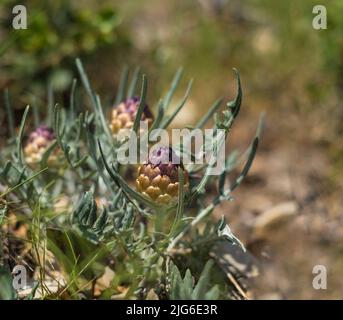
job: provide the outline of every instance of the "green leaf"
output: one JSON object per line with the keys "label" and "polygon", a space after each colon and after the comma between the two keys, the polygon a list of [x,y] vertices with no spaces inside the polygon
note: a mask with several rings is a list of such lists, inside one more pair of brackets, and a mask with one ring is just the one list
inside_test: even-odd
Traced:
{"label": "green leaf", "polygon": [[228,133],[232,126],[235,120],[239,113],[241,105],[243,95],[241,86],[240,77],[238,71],[234,69],[238,86],[237,93],[235,99],[227,103],[227,107],[222,113],[222,119],[219,117],[217,113],[214,114],[214,118],[215,124],[218,129],[222,129],[226,131],[226,133]]}
{"label": "green leaf", "polygon": [[[159,100],[158,107],[157,116],[155,120],[152,125],[150,130],[156,129],[161,127],[161,123],[163,119],[167,109],[175,92],[180,81],[182,76],[183,70],[182,68],[179,68],[175,74],[171,85],[170,88],[164,98]],[[178,111],[173,113],[176,115]],[[182,107],[181,105],[180,110]]]}
{"label": "green leaf", "polygon": [[185,298],[190,297],[192,294],[192,290],[194,282],[194,280],[192,276],[191,271],[188,269],[187,269],[183,280],[184,284]]}
{"label": "green leaf", "polygon": [[205,295],[207,291],[209,283],[210,277],[210,271],[214,263],[213,260],[209,260],[206,264],[202,272],[195,288],[192,294],[192,298],[195,300],[199,300],[203,298]]}
{"label": "green leaf", "polygon": [[179,68],[176,73],[173,80],[170,88],[164,99],[163,104],[163,108],[165,111],[168,107],[174,94],[181,79],[183,72],[183,68]]}
{"label": "green leaf", "polygon": [[47,163],[50,156],[58,144],[58,142],[57,140],[50,144],[50,145],[46,150],[43,155],[40,163],[40,167],[42,168],[47,167]]}
{"label": "green leaf", "polygon": [[220,296],[220,292],[219,285],[215,285],[215,286],[211,288],[208,292],[205,293],[204,300],[218,300]]}
{"label": "green leaf", "polygon": [[76,113],[75,99],[77,83],[77,79],[73,79],[71,90],[70,97],[70,113],[73,119],[74,117],[75,119]]}
{"label": "green leaf", "polygon": [[239,113],[243,95],[242,90],[240,76],[238,70],[234,68],[233,70],[234,70],[236,77],[238,88],[237,94],[234,100],[227,103],[227,106],[232,110],[233,118],[236,118]]}
{"label": "green leaf", "polygon": [[145,103],[147,88],[147,80],[146,75],[143,75],[142,82],[142,86],[141,90],[139,107],[138,108],[133,126],[133,131],[137,134],[142,115],[145,107]]}
{"label": "green leaf", "polygon": [[40,124],[41,122],[40,121],[39,110],[36,103],[37,103],[36,99],[33,99],[32,106],[33,116],[34,122],[34,126],[37,128]]}
{"label": "green leaf", "polygon": [[230,155],[225,161],[225,167],[224,167],[222,172],[219,177],[218,182],[218,186],[219,194],[223,194],[224,192],[225,180],[228,173],[232,171],[232,170],[235,166],[237,162],[238,151],[233,151]]}
{"label": "green leaf", "polygon": [[243,180],[247,175],[253,162],[258,146],[259,141],[258,137],[255,137],[254,141],[253,141],[250,153],[246,163],[241,173],[235,181],[230,187],[230,191],[232,192],[236,187],[238,187]]}
{"label": "green leaf", "polygon": [[190,93],[190,91],[192,87],[193,80],[190,80],[185,94],[173,113],[162,123],[160,128],[163,129],[167,128],[169,125],[180,111],[186,102]]}
{"label": "green leaf", "polygon": [[183,281],[180,273],[176,265],[171,262],[171,269],[170,273],[171,283],[171,299],[174,300],[182,299],[181,294],[181,286]]}
{"label": "green leaf", "polygon": [[111,145],[113,140],[112,138],[112,135],[110,131],[109,126],[106,121],[105,118],[103,111],[103,109],[101,103],[100,98],[97,94],[95,97],[96,110],[100,123],[101,123],[103,132],[107,135],[108,141]]}
{"label": "green leaf", "polygon": [[151,130],[155,130],[153,129],[159,128],[164,116],[164,104],[162,99],[160,99],[158,105],[158,110],[157,115],[150,129]]}
{"label": "green leaf", "polygon": [[103,112],[99,96],[93,93],[89,80],[81,62],[82,61],[78,58],[77,57],[76,62],[77,68],[78,70],[84,87],[91,100],[92,106],[97,117],[98,122],[101,124],[101,127],[103,131],[107,136],[108,137],[108,141],[111,145],[112,141],[112,136],[109,130],[108,124],[106,122]]}
{"label": "green leaf", "polygon": [[20,183],[15,185],[14,186],[9,188],[8,190],[1,194],[0,193],[0,198],[1,198],[12,192],[23,185],[32,181],[32,180],[43,172],[47,170],[47,168],[45,168],[41,170],[34,174],[30,177],[26,179]]}
{"label": "green leaf", "polygon": [[26,106],[21,122],[17,139],[17,154],[18,160],[21,165],[23,165],[22,154],[22,142],[24,131],[25,126],[28,112],[30,107],[28,106]]}
{"label": "green leaf", "polygon": [[209,260],[205,265],[196,285],[194,288],[194,283],[192,275],[188,268],[183,279],[177,266],[172,262],[170,262],[170,298],[173,300],[204,300],[219,299],[219,287],[220,286],[216,285],[209,290],[211,277],[210,272],[212,267],[214,263],[213,260]]}
{"label": "green leaf", "polygon": [[48,85],[48,106],[47,104],[48,109],[47,120],[47,124],[48,126],[52,126],[53,120],[53,113],[55,104],[54,101],[54,95],[53,88],[51,82],[49,82]]}
{"label": "green leaf", "polygon": [[73,220],[76,221],[83,226],[90,227],[88,228],[93,227],[93,226],[97,218],[97,205],[94,199],[92,192],[88,191],[83,195],[83,196],[78,206],[74,211],[73,216]]}
{"label": "green leaf", "polygon": [[130,85],[128,91],[127,98],[132,98],[135,94],[136,87],[140,72],[140,68],[138,67],[137,67],[134,72]]}
{"label": "green leaf", "polygon": [[127,85],[128,77],[128,67],[126,66],[124,66],[124,68],[122,72],[119,85],[117,94],[116,96],[115,105],[118,105],[123,99],[125,90]]}
{"label": "green leaf", "polygon": [[93,193],[87,190],[84,194],[77,207],[74,211],[72,217],[72,222],[79,232],[81,232],[82,236],[90,241],[95,244],[99,243],[104,238],[105,234],[105,228],[107,228],[108,216],[107,209],[103,209],[98,218],[97,215],[97,205],[94,199]]}
{"label": "green leaf", "polygon": [[96,221],[94,225],[93,229],[97,234],[101,234],[103,231],[106,225],[108,217],[107,211],[108,210],[104,209]]}
{"label": "green leaf", "polygon": [[78,57],[76,60],[76,65],[80,75],[81,79],[82,82],[86,91],[90,97],[92,101],[93,104],[95,104],[95,98],[92,89],[85,71],[81,61]]}
{"label": "green leaf", "polygon": [[112,164],[112,170],[109,166],[107,162],[103,153],[101,145],[99,140],[98,139],[98,144],[102,160],[105,167],[108,173],[117,185],[118,187],[122,189],[124,194],[125,194],[128,201],[134,204],[132,200],[131,201],[132,198],[139,202],[144,204],[151,208],[156,208],[157,206],[156,204],[139,193],[132,189],[122,177],[117,173]]}
{"label": "green leaf", "polygon": [[223,98],[218,98],[213,104],[208,111],[200,121],[196,124],[195,128],[202,128],[218,109],[223,101]]}

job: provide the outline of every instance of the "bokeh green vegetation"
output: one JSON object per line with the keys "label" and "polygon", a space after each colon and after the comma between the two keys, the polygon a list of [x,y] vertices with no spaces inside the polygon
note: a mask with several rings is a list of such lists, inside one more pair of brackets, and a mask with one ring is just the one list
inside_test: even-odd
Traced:
{"label": "bokeh green vegetation", "polygon": [[[299,1],[281,1],[265,0],[257,1],[221,0],[215,1],[195,0],[186,2],[174,1],[163,2],[157,1],[143,2],[139,5],[126,4],[121,7],[125,18],[125,25],[130,31],[132,41],[141,63],[155,78],[159,88],[169,81],[175,68],[181,65],[185,67],[188,76],[195,79],[191,97],[193,103],[189,105],[189,113],[184,113],[185,121],[196,121],[196,115],[219,95],[229,89],[228,77],[233,66],[240,70],[245,88],[244,105],[251,112],[267,111],[269,120],[277,127],[285,126],[284,133],[280,131],[280,136],[299,134],[316,143],[330,145],[322,151],[329,154],[335,165],[332,177],[334,181],[342,169],[342,146],[339,138],[342,131],[342,122],[343,114],[340,102],[343,90],[342,80],[343,60],[343,20],[341,15],[343,3],[339,0],[332,0],[326,4],[327,14],[327,30],[315,30],[312,25],[314,16],[313,9],[319,2],[311,0]],[[156,100],[160,93],[155,91]]]}
{"label": "bokeh green vegetation", "polygon": [[0,66],[2,71],[0,77],[0,85],[2,89],[8,86],[15,96],[19,98],[21,103],[32,103],[32,96],[43,97],[46,92],[47,84],[51,84],[54,91],[63,92],[70,88],[73,72],[75,57],[79,56],[86,59],[98,51],[110,48],[115,51],[118,47],[122,50],[129,45],[128,39],[124,32],[120,30],[120,18],[116,8],[109,5],[109,1],[104,1],[100,3],[91,0],[87,5],[77,1],[24,1],[19,4],[26,6],[28,28],[24,30],[13,30],[12,25],[13,16],[12,9],[18,2],[11,0],[4,0],[1,5],[0,35],[2,44],[1,49],[1,59]]}
{"label": "bokeh green vegetation", "polygon": [[[14,31],[11,26],[11,9],[17,2],[13,0],[4,0],[1,9],[1,31],[2,49],[0,85],[2,89],[9,87],[11,91],[42,96],[48,80],[52,82],[57,92],[68,89],[75,70],[74,58],[79,55],[91,71],[91,76],[103,94],[113,96],[124,63],[132,66],[141,65],[144,72],[151,74],[159,86],[154,85],[152,89],[156,96],[160,93],[160,87],[168,83],[177,67],[184,66],[189,77],[194,77],[199,84],[195,85],[194,97],[206,105],[224,89],[228,87],[227,78],[231,68],[235,66],[241,71],[249,91],[247,104],[277,108],[281,107],[310,108],[325,102],[341,90],[342,56],[342,37],[343,23],[340,17],[342,2],[338,0],[331,0],[328,6],[328,30],[318,30],[312,29],[313,7],[317,4],[314,0],[277,2],[269,0],[243,2],[236,0],[193,0],[185,2],[175,1],[162,2],[157,0],[137,2],[115,1],[104,1],[100,4],[96,1],[24,1],[28,11],[28,30]],[[29,103],[25,94],[22,103]],[[204,90],[201,83],[207,88],[212,90]]]}

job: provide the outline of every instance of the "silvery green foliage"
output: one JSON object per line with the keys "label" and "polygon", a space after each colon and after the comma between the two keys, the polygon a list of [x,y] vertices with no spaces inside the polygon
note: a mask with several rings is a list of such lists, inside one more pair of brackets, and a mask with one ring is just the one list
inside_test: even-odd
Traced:
{"label": "silvery green foliage", "polygon": [[124,205],[112,207],[112,212],[108,213],[109,209],[105,208],[99,210],[92,193],[88,191],[85,192],[78,205],[75,209],[72,216],[72,222],[75,228],[77,228],[82,234],[82,235],[96,244],[124,231],[133,231],[134,215],[132,206],[124,201]]}
{"label": "silvery green foliage", "polygon": [[103,234],[107,218],[107,211],[103,210],[99,217],[97,217],[97,205],[93,197],[92,193],[86,192],[83,196],[78,206],[75,210],[72,217],[72,221],[85,237],[92,241],[97,242],[101,239],[101,235]]}
{"label": "silvery green foliage", "polygon": [[[207,299],[228,298],[229,294],[225,290],[225,274],[220,274],[221,280],[210,278],[210,271],[214,262],[209,260],[209,249],[218,241],[226,240],[245,249],[223,220],[214,223],[210,218],[213,209],[223,201],[231,200],[231,193],[242,181],[249,171],[257,149],[259,138],[260,128],[248,149],[246,162],[237,178],[227,185],[227,177],[242,161],[236,151],[230,154],[219,177],[210,176],[211,163],[206,167],[189,167],[189,177],[201,173],[200,181],[192,183],[190,192],[186,194],[183,189],[183,174],[179,172],[180,187],[177,202],[165,207],[161,207],[143,196],[130,186],[125,176],[129,169],[117,162],[116,154],[123,142],[115,139],[110,132],[101,99],[93,90],[80,60],[76,62],[86,97],[82,95],[76,79],[72,85],[69,105],[65,109],[55,102],[51,90],[49,94],[48,113],[44,122],[53,127],[57,140],[46,150],[38,167],[34,170],[26,165],[22,150],[29,112],[29,106],[25,110],[17,137],[11,137],[8,148],[1,153],[0,182],[8,188],[0,197],[8,201],[10,195],[27,206],[29,210],[22,213],[30,218],[39,209],[49,213],[54,212],[53,199],[66,194],[74,205],[63,214],[50,217],[39,214],[39,226],[45,230],[49,228],[68,235],[66,247],[72,246],[71,235],[92,254],[92,248],[103,249],[81,263],[71,247],[72,255],[63,257],[63,262],[74,276],[85,271],[85,265],[92,270],[92,262],[103,267],[107,264],[103,256],[111,256],[119,267],[116,271],[117,279],[130,279],[130,293],[144,299],[151,288],[158,292],[168,290],[158,296],[176,299]],[[235,99],[226,104],[223,112],[217,112],[225,99],[217,99],[195,127],[201,129],[213,116],[215,129],[224,129],[226,139],[239,112],[242,100],[242,91],[239,73],[235,70],[238,88]],[[190,93],[191,80],[175,111],[168,115],[168,110],[182,76],[182,69],[178,69],[166,96],[161,98],[157,106],[157,115],[151,128],[167,128],[184,105]],[[137,68],[128,84],[128,70],[124,69],[116,98],[116,103],[137,93],[137,85],[140,73]],[[180,250],[189,248],[197,253],[191,260],[203,266],[203,271],[198,279],[192,276],[193,265],[185,264],[176,259]],[[145,103],[147,88],[147,77],[143,74],[140,92],[140,102],[133,128],[137,132]],[[49,168],[46,163],[51,153],[58,149],[64,155],[59,168]],[[61,237],[48,239],[49,249],[57,256],[64,252],[59,248]],[[13,113],[6,91],[5,102],[11,132],[14,134]],[[204,196],[208,185],[217,186],[217,192],[211,200]],[[218,143],[224,143],[218,136],[210,147],[215,150]],[[197,228],[200,223],[206,224],[203,233]],[[164,229],[167,219],[171,220],[169,230]],[[105,200],[98,206],[96,200]],[[86,277],[98,276],[97,272]],[[72,285],[76,286],[74,277]]]}
{"label": "silvery green foliage", "polygon": [[219,299],[220,294],[218,285],[211,287],[210,278],[210,272],[212,267],[214,263],[211,259],[206,264],[196,284],[194,283],[195,281],[189,269],[187,269],[183,278],[182,277],[178,268],[173,264],[171,264],[170,281],[170,285],[171,299],[176,300],[215,300]]}

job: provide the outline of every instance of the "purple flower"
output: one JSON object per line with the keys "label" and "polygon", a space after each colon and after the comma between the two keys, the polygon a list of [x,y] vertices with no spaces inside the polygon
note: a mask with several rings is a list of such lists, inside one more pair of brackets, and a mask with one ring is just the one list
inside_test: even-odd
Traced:
{"label": "purple flower", "polygon": [[[55,135],[52,128],[45,125],[41,125],[35,129],[29,136],[27,143],[24,149],[24,153],[26,161],[29,165],[34,166],[41,161],[44,154],[47,149],[55,139]],[[50,164],[54,163],[57,158],[56,157],[57,151],[49,156],[48,163]]]}
{"label": "purple flower", "polygon": [[[113,134],[117,134],[120,129],[131,129],[133,125],[140,103],[140,99],[137,97],[131,97],[133,98],[128,98],[115,107],[113,108],[110,127]],[[145,104],[141,118],[143,121],[146,120],[150,123],[153,121],[153,116],[147,104]]]}
{"label": "purple flower", "polygon": [[39,137],[41,137],[45,139],[50,142],[54,140],[55,139],[55,135],[52,128],[49,127],[45,125],[40,125],[40,126],[36,128],[36,130],[31,133],[29,137],[29,142],[32,142]]}
{"label": "purple flower", "polygon": [[147,162],[138,168],[138,175],[136,181],[136,187],[138,191],[155,202],[167,204],[176,199],[178,195],[179,185],[179,168],[183,169],[184,177],[184,188],[186,192],[189,188],[189,183],[188,174],[179,158],[172,149],[173,148],[163,146],[156,149],[150,154]]}

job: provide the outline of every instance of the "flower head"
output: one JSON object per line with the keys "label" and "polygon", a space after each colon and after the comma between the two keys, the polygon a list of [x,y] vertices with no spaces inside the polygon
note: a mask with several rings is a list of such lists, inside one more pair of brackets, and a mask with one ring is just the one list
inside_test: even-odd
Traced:
{"label": "flower head", "polygon": [[179,191],[179,168],[183,170],[184,178],[184,190],[188,192],[189,184],[188,174],[180,160],[180,159],[170,147],[163,146],[155,149],[149,156],[149,160],[138,168],[138,175],[136,181],[136,187],[138,191],[155,202],[167,204],[176,199]]}
{"label": "flower head", "polygon": [[[31,133],[29,137],[26,145],[24,149],[25,160],[29,165],[33,166],[41,161],[44,154],[48,148],[53,142],[55,139],[55,135],[52,128],[45,125],[41,125],[37,128]],[[56,159],[55,155],[51,154],[48,160],[50,164],[54,163]]]}
{"label": "flower head", "polygon": [[[117,135],[121,129],[132,129],[133,125],[139,106],[141,100],[137,97],[132,97],[134,98],[129,98],[122,102],[112,110],[111,121],[110,127],[113,135]],[[147,104],[145,104],[141,120],[147,120],[150,124],[153,120],[153,116]]]}

